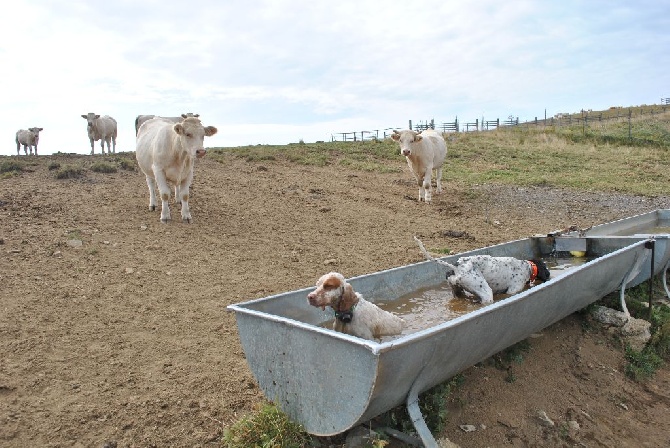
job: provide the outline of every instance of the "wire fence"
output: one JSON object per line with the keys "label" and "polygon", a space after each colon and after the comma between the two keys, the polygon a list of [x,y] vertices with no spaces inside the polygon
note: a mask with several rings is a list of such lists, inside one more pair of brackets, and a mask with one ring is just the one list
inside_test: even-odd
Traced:
{"label": "wire fence", "polygon": [[[597,130],[614,129],[617,135],[627,130],[629,138],[634,139],[633,133],[640,133],[640,121],[648,122],[649,131],[655,134],[667,132],[663,127],[655,126],[655,118],[670,111],[670,98],[661,98],[661,104],[626,108],[618,107],[612,107],[605,111],[582,110],[576,113],[558,113],[551,117],[546,117],[546,110],[543,117],[520,122],[519,117],[509,116],[505,119],[487,119],[483,117],[470,122],[460,122],[457,116],[450,122],[436,123],[434,119],[416,121],[408,120],[408,129],[420,132],[427,129],[433,129],[448,133],[487,131],[501,128],[522,127],[552,127],[556,129],[575,128],[581,127],[582,132]],[[331,141],[359,141],[384,139],[390,136],[394,131],[404,127],[390,127],[385,129],[348,132],[343,132],[331,134]],[[623,124],[612,127],[611,122]]]}

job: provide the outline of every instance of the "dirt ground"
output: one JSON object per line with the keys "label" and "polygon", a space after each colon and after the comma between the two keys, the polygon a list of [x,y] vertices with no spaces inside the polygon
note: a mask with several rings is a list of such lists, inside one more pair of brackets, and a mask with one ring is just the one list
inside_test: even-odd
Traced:
{"label": "dirt ground", "polygon": [[[396,162],[403,172],[380,174],[330,167],[299,166],[279,161],[251,162],[227,156],[220,163],[209,157],[198,161],[191,201],[193,224],[159,222],[159,212],[149,212],[147,187],[142,173],[122,170],[107,175],[88,171],[79,179],[56,180],[48,164],[89,164],[103,157],[57,155],[21,159],[35,162],[21,175],[0,180],[0,447],[193,447],[222,446],[222,431],[263,399],[240,347],[234,314],[225,309],[230,304],[309,286],[326,271],[337,270],[350,277],[423,260],[411,236],[417,233],[429,248],[445,247],[458,252],[559,229],[573,224],[584,227],[660,208],[670,208],[670,197],[651,199],[614,194],[576,193],[549,188],[467,187],[445,180],[446,189],[430,206],[416,201],[418,192],[402,159]],[[585,332],[580,318],[571,315],[532,338],[523,362],[512,366],[515,382],[507,381],[509,373],[486,363],[464,371],[464,382],[451,399],[446,436],[462,447],[527,446],[649,447],[670,446],[670,369],[664,368],[648,383],[638,385],[625,377],[622,349],[601,327]],[[556,425],[549,428],[537,415],[542,410]],[[474,425],[473,433],[461,430],[463,424]],[[173,217],[179,217],[178,207],[172,206]]]}

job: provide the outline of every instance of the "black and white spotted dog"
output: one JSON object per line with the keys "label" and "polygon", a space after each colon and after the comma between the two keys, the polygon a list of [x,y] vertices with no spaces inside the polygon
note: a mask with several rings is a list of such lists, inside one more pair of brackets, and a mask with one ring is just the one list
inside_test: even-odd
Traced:
{"label": "black and white spotted dog", "polygon": [[522,291],[527,284],[533,284],[535,280],[545,281],[550,278],[550,272],[544,262],[540,260],[522,260],[512,257],[495,257],[488,255],[478,255],[459,258],[456,266],[445,261],[436,259],[429,254],[419,239],[415,236],[416,241],[425,257],[447,267],[446,279],[452,286],[456,295],[466,291],[476,297],[481,303],[485,304],[493,302],[493,294],[515,294]]}

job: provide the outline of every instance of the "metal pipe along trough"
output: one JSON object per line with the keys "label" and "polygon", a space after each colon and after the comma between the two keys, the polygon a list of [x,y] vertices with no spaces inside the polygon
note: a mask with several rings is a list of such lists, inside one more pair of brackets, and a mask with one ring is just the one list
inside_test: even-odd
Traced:
{"label": "metal pipe along trough", "polygon": [[[554,323],[610,293],[644,280],[645,271],[648,279],[651,252],[648,248],[649,235],[620,235],[587,237],[586,254],[591,260],[539,285],[448,321],[380,343],[347,335],[319,326],[332,315],[309,305],[305,297],[314,288],[310,287],[229,306],[235,313],[242,345],[249,365],[266,397],[276,403],[291,419],[302,424],[309,433],[321,436],[340,434],[405,402],[425,447],[438,447],[418,408],[417,397],[421,393]],[[436,263],[427,261],[348,279],[352,286],[368,300],[390,302],[413,291],[443,284],[445,279],[444,268]],[[550,235],[523,239],[442,258],[454,264],[462,256],[481,254],[516,257],[522,259],[549,257],[553,255],[560,237]],[[667,266],[670,254],[666,238],[656,239],[656,266]],[[656,220],[670,219],[665,210]],[[639,220],[632,220],[627,225],[637,225]]]}

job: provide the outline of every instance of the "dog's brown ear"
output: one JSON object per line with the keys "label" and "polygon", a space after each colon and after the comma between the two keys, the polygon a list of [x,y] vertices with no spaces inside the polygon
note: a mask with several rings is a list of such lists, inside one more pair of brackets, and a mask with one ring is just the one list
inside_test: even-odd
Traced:
{"label": "dog's brown ear", "polygon": [[345,283],[342,298],[340,304],[340,310],[349,310],[356,304],[358,300],[353,288],[349,283]]}

